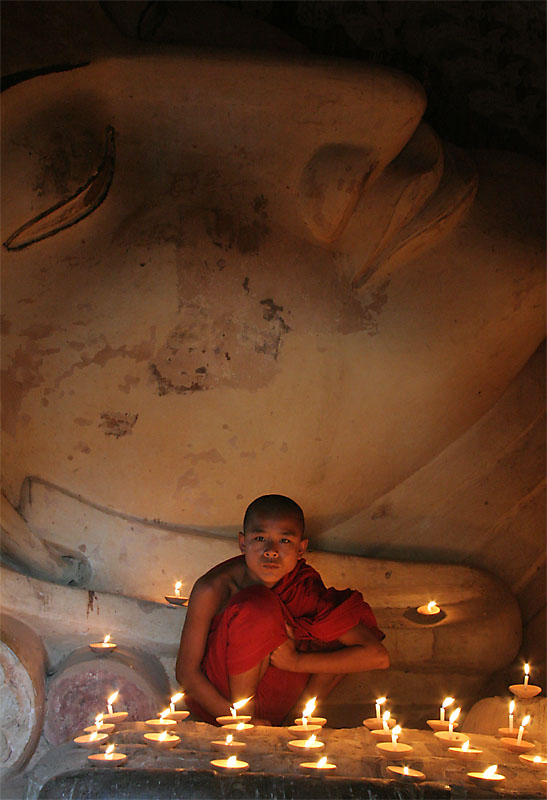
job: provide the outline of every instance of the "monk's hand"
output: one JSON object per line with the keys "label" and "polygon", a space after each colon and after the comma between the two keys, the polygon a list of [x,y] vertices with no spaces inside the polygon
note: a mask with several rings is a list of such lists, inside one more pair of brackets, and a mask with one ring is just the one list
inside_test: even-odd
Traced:
{"label": "monk's hand", "polygon": [[273,651],[272,652],[270,658],[270,663],[274,666],[280,669],[297,672],[299,670],[298,666],[300,661],[301,655],[296,649],[294,641],[292,639],[288,639]]}

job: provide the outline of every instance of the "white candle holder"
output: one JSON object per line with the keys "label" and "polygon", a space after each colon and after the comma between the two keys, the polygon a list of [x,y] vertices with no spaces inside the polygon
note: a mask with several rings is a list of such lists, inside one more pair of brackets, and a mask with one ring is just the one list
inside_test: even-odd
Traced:
{"label": "white candle holder", "polygon": [[308,724],[307,726],[299,725],[294,725],[287,727],[290,734],[298,738],[308,739],[313,733],[317,735],[322,731],[322,726],[317,724]]}
{"label": "white candle holder", "polygon": [[388,774],[398,780],[410,783],[416,783],[425,780],[426,776],[423,772],[406,767],[391,765],[387,765],[386,770]]}
{"label": "white candle holder", "polygon": [[103,723],[102,725],[98,726],[95,724],[85,727],[84,730],[85,733],[93,733],[93,732],[109,734],[113,732],[116,726],[111,723]]}
{"label": "white candle holder", "polygon": [[453,732],[450,735],[450,731],[438,731],[433,735],[443,747],[448,748],[453,746],[456,747],[460,746],[466,741],[468,741],[469,737],[463,733]]}
{"label": "white candle holder", "polygon": [[520,699],[526,700],[532,698],[536,696],[542,691],[542,687],[535,685],[531,685],[522,683],[524,684],[515,684],[509,686],[509,690]]}
{"label": "white candle holder", "polygon": [[145,725],[152,731],[160,731],[176,727],[176,721],[172,719],[165,717],[160,717],[156,719],[151,719],[145,720]]}
{"label": "white candle holder", "polygon": [[394,745],[392,741],[387,742],[381,742],[375,745],[380,754],[385,758],[393,760],[403,759],[415,750],[411,745],[397,742]]}
{"label": "white candle holder", "polygon": [[166,733],[166,737],[162,738],[162,733],[158,732],[150,732],[143,735],[145,743],[156,749],[171,749],[181,742],[181,738],[175,734]]}
{"label": "white candle holder", "polygon": [[216,771],[224,773],[238,774],[248,770],[249,766],[248,762],[237,760],[237,757],[234,762],[228,763],[230,759],[217,759],[209,761]]}
{"label": "white candle holder", "polygon": [[93,765],[103,767],[115,767],[120,766],[127,761],[127,755],[123,753],[115,752],[108,756],[104,753],[96,754],[92,754],[88,756],[89,762]]}
{"label": "white candle holder", "polygon": [[483,753],[482,749],[474,748],[470,748],[465,751],[462,747],[450,746],[448,748],[448,754],[456,758],[465,762],[469,762],[473,761],[478,760]]}
{"label": "white candle holder", "polygon": [[246,748],[247,746],[246,742],[242,742],[233,740],[231,742],[227,742],[224,740],[215,740],[211,742],[212,748],[216,751],[224,753],[229,756],[236,754]]}
{"label": "white candle holder", "polygon": [[189,598],[175,595],[164,595],[165,599],[169,604],[180,606],[187,607],[188,605]]}
{"label": "white candle holder", "polygon": [[103,722],[108,723],[110,722],[115,724],[123,722],[128,716],[128,711],[117,712],[107,713],[103,715]]}
{"label": "white candle holder", "polygon": [[[362,724],[370,730],[372,731],[382,729],[383,727],[383,722],[382,718],[373,717],[367,718],[362,721]],[[389,728],[393,728],[397,724],[395,718],[390,718],[386,721]]]}
{"label": "white candle holder", "polygon": [[498,773],[490,776],[486,776],[482,773],[474,772],[469,772],[467,775],[468,779],[473,783],[484,788],[489,788],[491,789],[495,787],[505,780],[505,776]]}
{"label": "white candle holder", "polygon": [[[327,719],[323,717],[310,716],[306,718],[309,725],[320,725],[318,726],[323,727],[326,725]],[[294,719],[294,725],[302,725],[303,717]]]}
{"label": "white candle holder", "polygon": [[335,764],[327,762],[321,765],[317,762],[302,762],[299,766],[302,771],[313,774],[330,773],[335,772],[337,768]]}
{"label": "white candle holder", "polygon": [[190,713],[188,710],[177,710],[171,711],[164,716],[167,718],[176,721],[181,721],[186,720]]}
{"label": "white candle holder", "polygon": [[547,766],[547,758],[543,757],[539,757],[539,759],[540,760],[535,760],[539,756],[534,756],[529,754],[519,754],[519,761],[524,765],[529,768],[533,770],[545,770]]}
{"label": "white candle holder", "polygon": [[288,742],[288,748],[293,752],[298,753],[301,755],[305,755],[320,752],[324,749],[325,743],[316,739],[316,740],[309,744],[307,744],[307,740],[303,739],[296,739]]}
{"label": "white candle holder", "polygon": [[224,726],[241,723],[248,723],[252,719],[252,715],[224,715],[216,718],[217,723],[222,726]]}
{"label": "white candle holder", "polygon": [[522,739],[520,740],[510,737],[502,737],[500,740],[501,744],[508,750],[511,752],[517,753],[519,754],[524,753],[534,748],[536,746],[532,743]]}
{"label": "white candle holder", "polygon": [[[448,731],[450,723],[449,720],[432,719],[434,720],[427,720],[427,725],[434,731]],[[452,725],[454,729],[458,727],[459,723],[455,722]]]}
{"label": "white candle holder", "polygon": [[87,646],[95,653],[99,655],[106,655],[113,652],[117,647],[117,643],[107,642],[108,643],[102,642],[98,643],[91,643]]}
{"label": "white candle holder", "polygon": [[100,746],[107,743],[109,736],[107,733],[98,734],[94,739],[91,738],[91,734],[83,735],[77,737],[73,739],[74,743],[80,747],[92,749]]}

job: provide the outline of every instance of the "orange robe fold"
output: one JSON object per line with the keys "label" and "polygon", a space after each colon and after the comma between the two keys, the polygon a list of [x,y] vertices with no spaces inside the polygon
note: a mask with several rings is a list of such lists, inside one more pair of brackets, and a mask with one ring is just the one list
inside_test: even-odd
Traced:
{"label": "orange robe fold", "polygon": [[[201,667],[207,678],[226,699],[230,698],[229,676],[246,672],[255,666],[288,638],[286,624],[292,628],[298,650],[332,649],[339,637],[361,622],[380,640],[385,635],[377,628],[375,616],[359,591],[329,589],[325,587],[319,573],[304,560],[300,559],[294,569],[270,589],[262,585],[254,585],[237,592],[222,611],[213,618]],[[268,719],[272,725],[279,725],[305,689],[310,674],[285,671],[269,665],[255,692],[255,715],[259,718]],[[189,709],[202,720],[212,723],[216,721],[187,695],[185,699]]]}

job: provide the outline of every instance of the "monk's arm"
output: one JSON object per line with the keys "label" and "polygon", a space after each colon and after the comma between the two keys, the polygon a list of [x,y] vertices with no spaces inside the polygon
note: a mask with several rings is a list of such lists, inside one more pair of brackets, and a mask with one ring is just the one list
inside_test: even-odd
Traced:
{"label": "monk's arm", "polygon": [[272,652],[271,663],[278,668],[296,672],[339,674],[344,674],[379,669],[386,669],[389,665],[389,656],[387,650],[365,626],[360,623],[339,637],[338,641],[343,645],[340,649],[331,651],[303,652],[297,651],[293,641],[289,639]]}
{"label": "monk's arm", "polygon": [[211,622],[219,607],[221,598],[215,586],[199,579],[191,593],[185,621],[182,632],[176,664],[176,678],[185,691],[205,710],[215,717],[230,714],[230,704],[216,689],[201,670],[201,664],[204,654]]}

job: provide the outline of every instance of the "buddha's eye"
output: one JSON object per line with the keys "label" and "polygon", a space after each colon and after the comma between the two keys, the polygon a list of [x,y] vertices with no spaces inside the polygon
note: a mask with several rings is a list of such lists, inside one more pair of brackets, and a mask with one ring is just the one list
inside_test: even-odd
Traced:
{"label": "buddha's eye", "polygon": [[107,195],[114,175],[115,157],[115,132],[113,127],[109,126],[106,131],[106,138],[103,159],[96,172],[71,196],[39,214],[13,232],[3,244],[9,250],[20,250],[43,239],[54,235],[66,228],[72,226],[92,213],[103,201]]}

